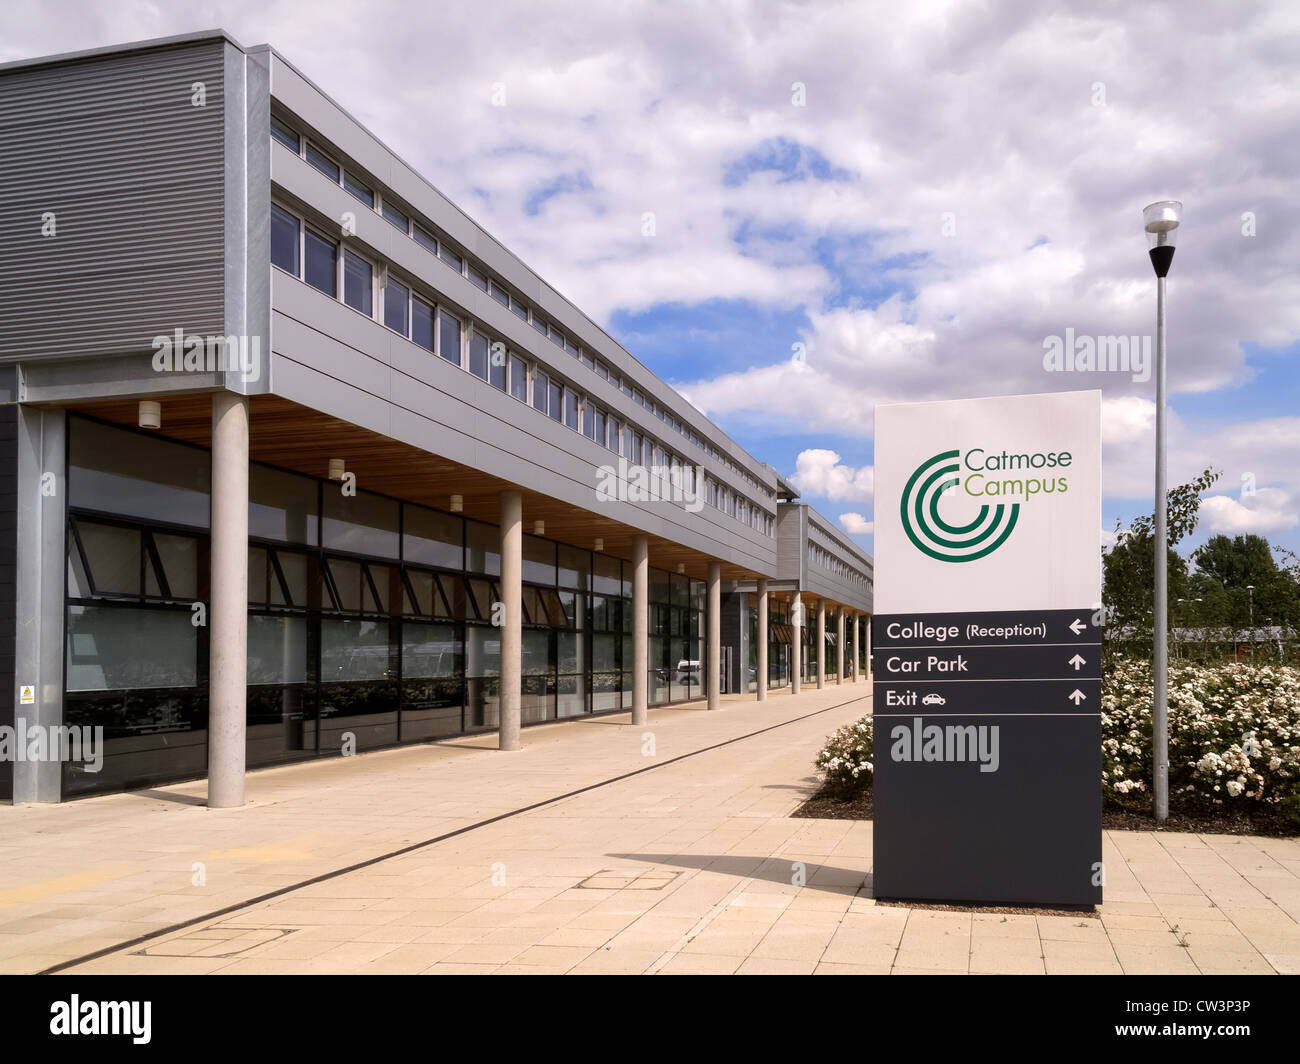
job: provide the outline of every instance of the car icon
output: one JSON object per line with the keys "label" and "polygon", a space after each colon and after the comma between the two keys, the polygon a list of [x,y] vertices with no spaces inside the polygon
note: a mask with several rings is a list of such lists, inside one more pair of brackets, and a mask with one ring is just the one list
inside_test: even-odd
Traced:
{"label": "car icon", "polygon": [[930,693],[923,697],[922,702],[923,705],[944,705],[946,701],[942,696],[936,693]]}

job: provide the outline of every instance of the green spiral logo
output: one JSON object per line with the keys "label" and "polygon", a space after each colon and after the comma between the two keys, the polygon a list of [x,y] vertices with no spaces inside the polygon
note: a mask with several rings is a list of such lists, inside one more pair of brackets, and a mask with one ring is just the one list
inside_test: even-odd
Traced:
{"label": "green spiral logo", "polygon": [[900,510],[903,527],[915,547],[930,557],[945,562],[966,562],[986,557],[1004,543],[1016,525],[1021,504],[1013,503],[1009,507],[1000,503],[991,509],[987,504],[982,505],[977,516],[967,524],[959,526],[950,524],[939,514],[938,501],[943,492],[960,484],[959,450],[951,450],[936,455],[921,464],[910,477],[902,494]]}

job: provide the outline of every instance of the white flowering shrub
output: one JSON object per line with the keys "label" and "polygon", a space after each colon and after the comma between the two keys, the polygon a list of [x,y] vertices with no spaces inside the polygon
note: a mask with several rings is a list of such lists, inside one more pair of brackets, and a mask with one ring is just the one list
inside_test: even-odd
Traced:
{"label": "white flowering shrub", "polygon": [[[1168,697],[1170,802],[1205,811],[1246,811],[1267,806],[1300,819],[1300,668],[1280,666],[1172,664],[1169,673]],[[1103,790],[1118,796],[1149,791],[1152,774],[1151,746],[1153,689],[1151,663],[1146,660],[1114,656],[1108,663],[1102,684]]]}
{"label": "white flowering shrub", "polygon": [[823,777],[825,791],[845,795],[866,789],[871,784],[874,756],[872,718],[866,717],[839,729],[829,737],[825,746],[816,757],[815,766]]}

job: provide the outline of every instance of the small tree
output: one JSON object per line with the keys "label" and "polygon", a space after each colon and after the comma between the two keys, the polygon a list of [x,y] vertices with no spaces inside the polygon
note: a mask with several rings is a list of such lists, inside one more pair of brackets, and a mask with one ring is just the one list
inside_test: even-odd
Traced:
{"label": "small tree", "polygon": [[[1134,649],[1149,648],[1153,642],[1155,522],[1153,514],[1139,517],[1125,530],[1117,523],[1115,543],[1103,555],[1103,604],[1110,632],[1122,632],[1124,641],[1135,643]],[[1208,467],[1200,476],[1167,492],[1168,598],[1171,602],[1188,595],[1188,571],[1186,561],[1171,548],[1194,531],[1198,519],[1201,494],[1210,488],[1221,474]]]}

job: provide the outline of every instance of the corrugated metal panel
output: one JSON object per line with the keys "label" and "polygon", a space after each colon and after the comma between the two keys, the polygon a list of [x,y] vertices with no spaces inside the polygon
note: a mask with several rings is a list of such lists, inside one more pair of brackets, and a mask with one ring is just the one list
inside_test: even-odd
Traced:
{"label": "corrugated metal panel", "polygon": [[[209,335],[223,330],[224,99],[222,41],[214,41],[0,73],[0,357],[109,355],[150,348],[152,336],[179,329]],[[195,81],[206,86],[206,106],[196,108],[190,100]],[[42,236],[43,213],[55,212],[57,236]]]}

